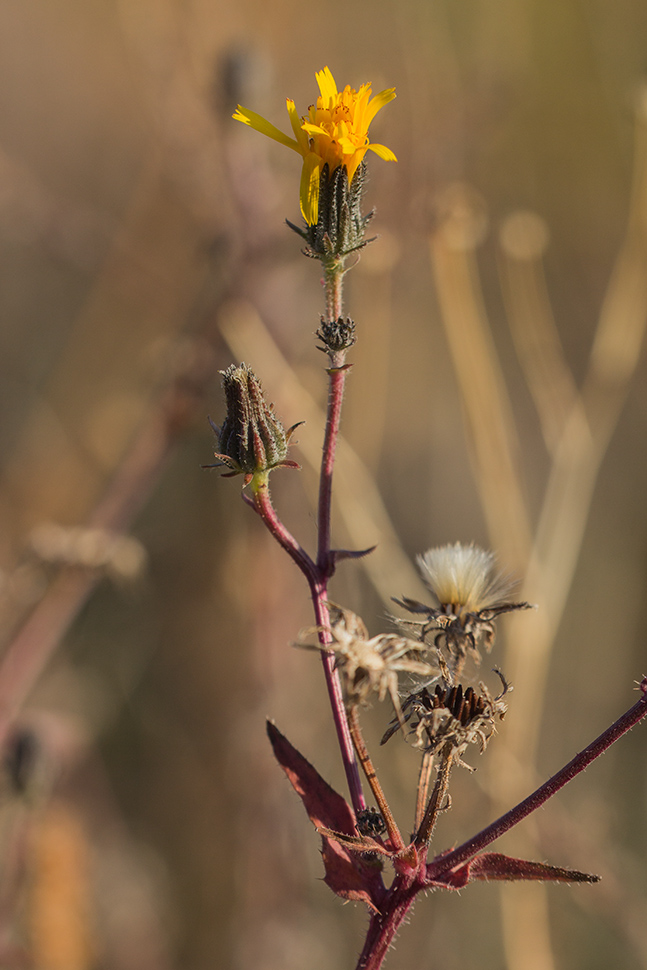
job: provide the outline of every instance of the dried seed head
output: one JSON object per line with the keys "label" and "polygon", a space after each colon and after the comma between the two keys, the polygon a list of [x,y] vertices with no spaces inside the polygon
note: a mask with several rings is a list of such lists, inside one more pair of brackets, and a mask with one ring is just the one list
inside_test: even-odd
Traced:
{"label": "dried seed head", "polygon": [[255,475],[263,476],[276,467],[299,467],[296,463],[287,459],[289,440],[297,425],[285,431],[276,416],[272,405],[266,404],[260,382],[251,369],[244,363],[239,366],[232,365],[222,373],[227,409],[226,417],[221,427],[211,424],[218,438],[217,464],[213,468],[223,464],[231,470],[225,477],[244,473],[246,485]]}
{"label": "dried seed head", "polygon": [[396,634],[385,634],[369,639],[368,632],[362,619],[351,611],[334,607],[332,613],[330,630],[331,642],[317,649],[333,651],[336,655],[336,666],[340,672],[348,706],[367,705],[372,694],[376,693],[382,702],[388,693],[399,716],[400,704],[398,696],[398,673],[407,673],[428,678],[436,672],[436,668],[421,658],[428,653],[428,648],[424,643]]}
{"label": "dried seed head", "polygon": [[[413,739],[413,746],[434,756],[451,755],[454,762],[473,770],[462,761],[462,755],[469,744],[477,743],[482,753],[495,730],[495,722],[504,718],[507,708],[503,698],[509,688],[503,679],[504,687],[503,694],[493,699],[484,684],[479,684],[480,694],[470,686],[437,684],[432,692],[430,685],[423,687],[409,695],[402,705],[404,720],[411,726],[407,736]],[[383,743],[397,731],[398,725],[395,719],[383,739]]]}
{"label": "dried seed head", "polygon": [[504,603],[517,585],[508,576],[496,571],[494,554],[472,545],[465,546],[460,543],[430,549],[416,558],[424,580],[440,606],[445,607],[450,606],[455,614],[466,612],[476,613]]}
{"label": "dried seed head", "polygon": [[[482,658],[478,648],[483,645],[488,652],[493,646],[495,631],[492,620],[504,613],[532,607],[527,603],[506,602],[515,585],[514,581],[496,570],[494,555],[473,545],[467,546],[456,544],[431,549],[417,558],[423,578],[438,605],[431,607],[407,598],[394,600],[410,612],[425,615],[427,620],[417,624],[422,641],[430,633],[434,633],[434,643],[439,652],[439,663],[447,665],[448,679],[452,680],[460,676],[468,654],[478,664]],[[404,625],[413,625],[411,620]]]}

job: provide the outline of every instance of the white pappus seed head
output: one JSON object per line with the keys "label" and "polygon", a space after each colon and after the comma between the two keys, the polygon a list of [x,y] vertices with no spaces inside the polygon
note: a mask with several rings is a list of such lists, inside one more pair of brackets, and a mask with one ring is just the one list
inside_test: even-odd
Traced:
{"label": "white pappus seed head", "polygon": [[449,605],[477,613],[483,609],[503,604],[516,586],[514,580],[496,570],[495,555],[474,545],[464,545],[458,543],[433,548],[416,558],[426,584],[441,606]]}

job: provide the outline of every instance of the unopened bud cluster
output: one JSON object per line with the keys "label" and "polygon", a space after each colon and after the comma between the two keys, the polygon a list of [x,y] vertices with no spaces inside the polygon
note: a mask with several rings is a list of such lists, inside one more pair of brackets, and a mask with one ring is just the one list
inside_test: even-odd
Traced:
{"label": "unopened bud cluster", "polygon": [[317,348],[330,354],[336,354],[350,349],[356,343],[355,328],[355,323],[349,318],[340,317],[335,321],[327,321],[322,316],[320,328],[316,331],[316,335],[325,346]]}

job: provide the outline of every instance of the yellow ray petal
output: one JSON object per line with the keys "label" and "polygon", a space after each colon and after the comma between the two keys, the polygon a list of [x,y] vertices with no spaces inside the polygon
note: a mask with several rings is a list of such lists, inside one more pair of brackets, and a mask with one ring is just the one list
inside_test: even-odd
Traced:
{"label": "yellow ray petal", "polygon": [[374,151],[381,159],[388,161],[397,161],[397,158],[391,149],[383,145],[376,143],[370,143],[367,147],[368,149]]}
{"label": "yellow ray petal", "polygon": [[322,71],[317,72],[315,76],[319,87],[325,108],[330,108],[337,99],[338,93],[336,83],[327,65]]}
{"label": "yellow ray petal", "polygon": [[261,116],[250,110],[238,105],[237,109],[232,116],[233,120],[238,120],[254,129],[301,154],[301,150],[297,141],[286,135],[273,125]]}
{"label": "yellow ray petal", "polygon": [[305,155],[309,151],[307,134],[302,130],[302,122],[296,109],[294,101],[288,98],[286,103],[291,125],[293,131],[301,152]]}
{"label": "yellow ray petal", "polygon": [[390,89],[386,89],[375,96],[369,103],[366,109],[366,113],[365,117],[367,128],[379,110],[396,97],[395,87]]}
{"label": "yellow ray petal", "polygon": [[316,225],[318,218],[319,188],[321,172],[323,165],[321,157],[312,151],[304,159],[300,187],[300,206],[303,217],[308,225]]}

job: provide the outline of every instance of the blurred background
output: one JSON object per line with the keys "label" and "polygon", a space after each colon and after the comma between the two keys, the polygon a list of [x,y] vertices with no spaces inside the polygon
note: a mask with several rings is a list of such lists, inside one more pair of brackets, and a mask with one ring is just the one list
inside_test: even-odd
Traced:
{"label": "blurred background", "polygon": [[[320,4],[159,0],[23,0],[0,7],[0,610],[0,728],[5,765],[0,796],[0,966],[45,970],[340,970],[354,967],[367,919],[326,890],[316,834],[269,750],[264,728],[268,716],[340,792],[344,785],[317,655],[289,646],[312,621],[305,582],[240,499],[240,484],[205,470],[215,447],[207,419],[224,417],[218,370],[243,359],[254,368],[286,426],[305,418],[293,454],[304,470],[273,475],[273,497],[289,528],[311,550],[326,378],[313,335],[323,308],[318,265],[304,257],[283,219],[298,220],[299,158],[229,118],[238,101],[287,130],[286,95],[303,114],[316,95],[314,72],[328,64],[339,85],[396,87],[398,97],[375,120],[370,137],[396,151],[397,165],[371,157],[367,199],[379,237],[346,280],[346,310],[358,324],[336,481],[335,543],[379,549],[368,560],[341,566],[331,596],[363,616],[372,634],[388,629],[391,596],[423,597],[414,557],[431,546],[462,540],[493,549],[539,610],[502,619],[492,657],[514,685],[508,716],[474,775],[454,773],[453,810],[439,825],[436,850],[464,841],[572,757],[636,700],[634,681],[647,672],[643,631],[647,561],[647,384],[641,346],[647,314],[647,6],[637,0],[613,3],[542,0]],[[640,726],[497,849],[603,875],[597,887],[475,886],[420,899],[387,966],[544,970],[647,967],[646,729]],[[417,760],[399,737],[378,749],[389,707],[369,711],[364,720],[382,781],[404,832],[413,816]],[[486,661],[481,676],[497,687]]]}

